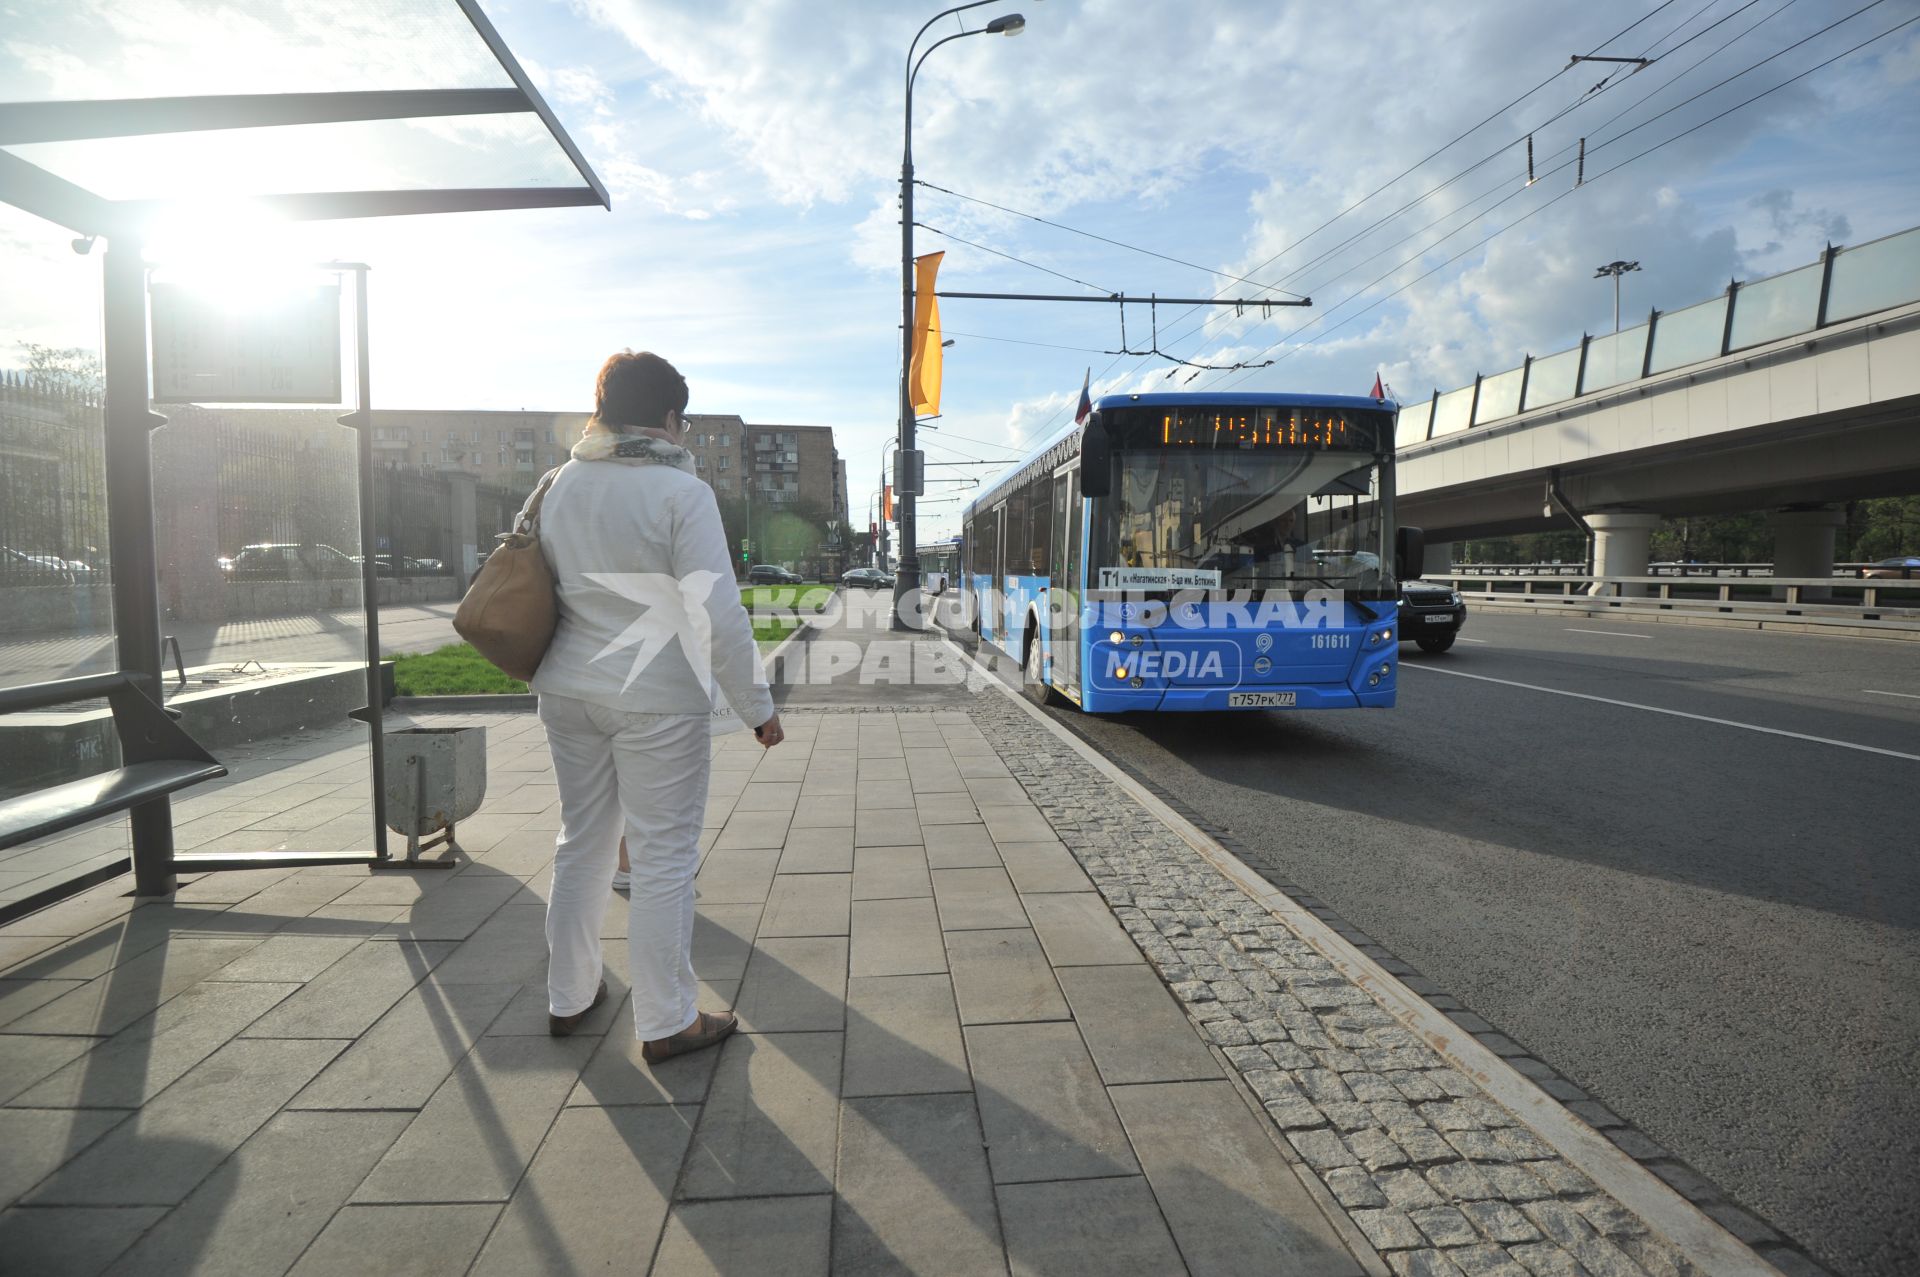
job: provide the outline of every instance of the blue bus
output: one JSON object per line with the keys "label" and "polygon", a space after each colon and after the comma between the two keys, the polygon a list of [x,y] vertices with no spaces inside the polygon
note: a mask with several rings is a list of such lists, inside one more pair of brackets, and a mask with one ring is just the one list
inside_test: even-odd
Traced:
{"label": "blue bus", "polygon": [[1091,713],[1392,706],[1396,692],[1398,578],[1420,566],[1421,531],[1393,525],[1393,404],[1366,397],[1239,393],[1103,395],[1085,422],[1060,429],[984,490],[964,511],[960,574],[965,597],[944,601],[987,643],[1019,662],[1025,692],[1041,704],[1065,700]]}

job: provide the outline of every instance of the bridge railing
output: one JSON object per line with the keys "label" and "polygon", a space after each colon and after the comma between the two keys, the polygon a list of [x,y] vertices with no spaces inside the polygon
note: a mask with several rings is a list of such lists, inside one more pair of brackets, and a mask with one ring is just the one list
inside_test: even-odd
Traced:
{"label": "bridge railing", "polygon": [[1825,623],[1884,623],[1920,631],[1920,581],[1895,578],[1735,578],[1677,578],[1669,576],[1599,576],[1580,573],[1518,576],[1474,571],[1424,574],[1425,582],[1451,585],[1470,603],[1543,609],[1653,611],[1766,620],[1802,619]]}
{"label": "bridge railing", "polygon": [[1476,378],[1472,384],[1443,392],[1436,389],[1429,400],[1399,408],[1395,446],[1404,448],[1672,370],[1920,300],[1920,226],[1870,242],[1846,247],[1829,245],[1818,261],[1758,280],[1731,282],[1723,295],[1672,312],[1651,311],[1647,320],[1617,333],[1584,336],[1578,346],[1544,357],[1527,356],[1519,367]]}
{"label": "bridge railing", "polygon": [[[1723,576],[1772,578],[1774,565],[1766,562],[1715,562],[1687,561],[1651,563],[1647,569],[1650,577],[1714,577]],[[1561,577],[1586,573],[1585,565],[1577,563],[1455,563],[1449,568],[1452,574],[1507,576]],[[1861,578],[1871,573],[1876,577],[1893,577],[1920,581],[1920,568],[1884,568],[1877,561],[1835,563],[1833,576],[1839,580]]]}

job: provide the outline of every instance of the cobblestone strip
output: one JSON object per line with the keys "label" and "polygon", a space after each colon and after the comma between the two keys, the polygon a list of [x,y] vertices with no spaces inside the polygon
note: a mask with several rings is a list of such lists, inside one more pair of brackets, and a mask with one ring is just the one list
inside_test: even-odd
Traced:
{"label": "cobblestone strip", "polygon": [[1017,707],[995,694],[979,697],[970,715],[1041,809],[1130,934],[1208,1038],[1223,1049],[1297,1154],[1317,1175],[1399,1277],[1687,1277],[1700,1272],[1425,1045],[1293,932],[1210,865],[1176,834]]}

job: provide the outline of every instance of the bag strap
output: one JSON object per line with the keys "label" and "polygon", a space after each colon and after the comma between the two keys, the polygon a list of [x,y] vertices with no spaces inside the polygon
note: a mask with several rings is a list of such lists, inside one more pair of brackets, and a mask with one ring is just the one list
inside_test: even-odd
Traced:
{"label": "bag strap", "polygon": [[516,533],[529,534],[537,532],[540,511],[548,491],[560,471],[561,467],[555,467],[546,474],[537,487],[516,528]]}

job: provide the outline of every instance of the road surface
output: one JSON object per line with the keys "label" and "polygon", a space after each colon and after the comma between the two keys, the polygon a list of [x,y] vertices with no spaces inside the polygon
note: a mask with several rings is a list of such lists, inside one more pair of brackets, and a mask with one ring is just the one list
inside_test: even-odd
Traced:
{"label": "road surface", "polygon": [[1101,750],[1235,837],[1257,869],[1309,892],[1848,1277],[1920,1272],[1920,868],[1914,797],[1920,790],[1920,647],[1907,643],[1475,612],[1460,644],[1441,657],[1404,647],[1399,708],[1387,711],[1113,719],[1059,714]]}

